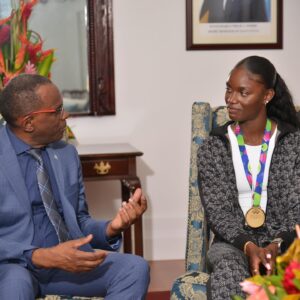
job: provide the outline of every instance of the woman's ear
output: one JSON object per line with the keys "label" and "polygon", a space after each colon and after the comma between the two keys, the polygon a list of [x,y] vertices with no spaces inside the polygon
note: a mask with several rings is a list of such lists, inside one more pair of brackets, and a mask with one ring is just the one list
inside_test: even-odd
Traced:
{"label": "woman's ear", "polygon": [[264,100],[265,105],[269,102],[271,101],[275,94],[275,93],[274,89],[268,89],[265,95]]}

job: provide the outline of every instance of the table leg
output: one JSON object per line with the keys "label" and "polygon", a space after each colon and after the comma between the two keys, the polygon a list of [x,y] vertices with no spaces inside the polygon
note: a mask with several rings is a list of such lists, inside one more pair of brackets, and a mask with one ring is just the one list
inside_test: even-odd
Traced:
{"label": "table leg", "polygon": [[[142,221],[142,217],[140,217],[133,226],[134,228],[134,253],[137,255],[143,256],[143,238]],[[140,181],[138,177],[133,178],[121,180],[122,194],[122,201],[126,201],[127,202],[131,195],[131,194],[136,188],[141,187]],[[127,253],[133,253],[132,248],[132,235],[131,228],[128,228],[128,229],[124,231],[124,252]]]}

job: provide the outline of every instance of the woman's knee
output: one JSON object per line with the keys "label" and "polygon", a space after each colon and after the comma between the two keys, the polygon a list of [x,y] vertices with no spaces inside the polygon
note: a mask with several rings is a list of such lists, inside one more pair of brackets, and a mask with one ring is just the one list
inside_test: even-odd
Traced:
{"label": "woman's knee", "polygon": [[243,253],[243,252],[231,245],[224,243],[215,243],[217,244],[213,244],[209,250],[208,255],[208,264],[211,266],[215,266],[219,264],[223,264],[227,262],[234,262],[234,261],[239,264],[246,265],[248,265],[246,256]]}

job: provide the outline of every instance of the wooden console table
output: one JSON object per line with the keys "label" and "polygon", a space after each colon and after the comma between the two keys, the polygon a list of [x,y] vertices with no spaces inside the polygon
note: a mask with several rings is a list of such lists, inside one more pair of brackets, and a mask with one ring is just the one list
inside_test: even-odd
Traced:
{"label": "wooden console table", "polygon": [[[140,181],[136,173],[136,157],[144,154],[128,144],[95,144],[85,145],[77,144],[76,147],[80,157],[83,175],[84,180],[120,180],[121,184],[122,200],[127,202],[131,194],[136,188],[141,186]],[[143,244],[142,221],[142,217],[133,225],[134,229],[134,240],[132,237],[131,228],[130,228],[124,232],[124,253],[134,253],[143,257]],[[134,252],[133,249],[133,243],[134,245]]]}

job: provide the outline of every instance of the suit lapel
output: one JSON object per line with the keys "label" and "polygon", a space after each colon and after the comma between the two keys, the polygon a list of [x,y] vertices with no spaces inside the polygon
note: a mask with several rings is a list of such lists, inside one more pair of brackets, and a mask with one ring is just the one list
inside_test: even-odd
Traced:
{"label": "suit lapel", "polygon": [[0,134],[0,162],[1,160],[0,169],[1,173],[7,178],[13,191],[14,191],[19,202],[31,213],[31,204],[28,197],[28,192],[26,188],[25,183],[17,157],[9,139],[5,128],[2,128]]}
{"label": "suit lapel", "polygon": [[61,158],[60,158],[58,153],[52,148],[51,147],[47,147],[46,149],[49,157],[50,159],[51,165],[56,179],[60,194],[64,194],[64,178],[62,173],[61,164]]}

